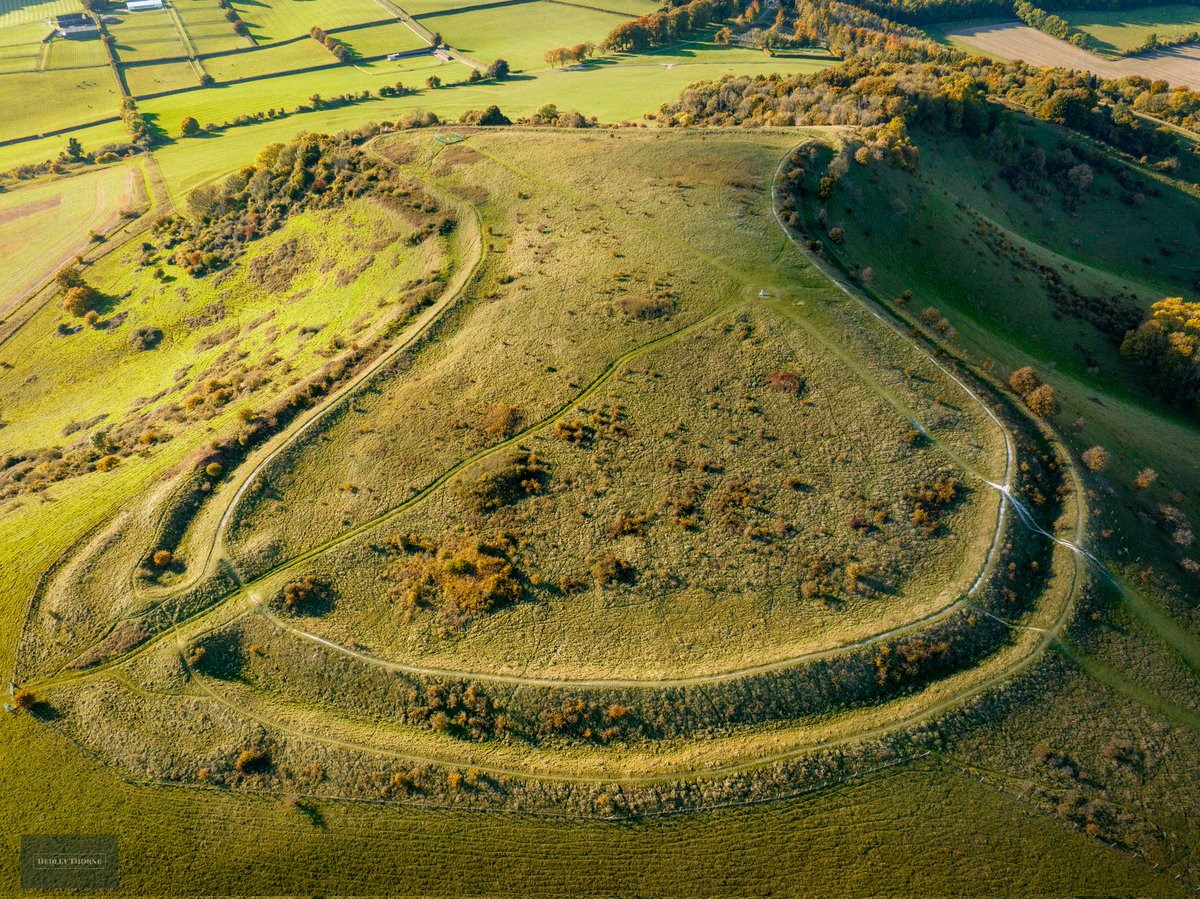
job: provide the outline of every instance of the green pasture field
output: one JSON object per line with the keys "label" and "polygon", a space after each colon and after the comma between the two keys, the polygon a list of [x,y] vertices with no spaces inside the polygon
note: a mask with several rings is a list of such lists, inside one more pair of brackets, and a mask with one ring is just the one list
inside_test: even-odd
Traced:
{"label": "green pasture field", "polygon": [[[55,158],[67,147],[70,137],[78,138],[87,150],[96,150],[105,145],[120,143],[128,141],[128,131],[123,123],[119,119],[112,122],[73,130],[68,134],[14,144],[0,148],[0,171],[6,171],[21,164],[40,162]],[[0,88],[5,84],[0,78]]]}
{"label": "green pasture field", "polygon": [[[130,93],[135,97],[166,91],[197,87],[200,83],[194,68],[189,61],[123,67],[123,74]],[[171,130],[172,125],[178,123],[167,123],[167,131]]]}
{"label": "green pasture field", "polygon": [[335,37],[353,50],[355,54],[361,57],[375,56],[418,49],[428,47],[427,43],[410,28],[401,21],[362,29],[356,29],[340,33]]}
{"label": "green pasture field", "polygon": [[[448,44],[482,62],[489,63],[498,57],[506,59],[514,71],[536,71],[548,68],[543,57],[548,49],[590,41],[598,44],[617,25],[628,17],[537,0],[514,5],[458,12],[454,11],[423,16],[420,24],[441,35]],[[512,35],[521,35],[522,39],[514,43]]]}
{"label": "green pasture field", "polygon": [[232,5],[249,27],[251,34],[260,45],[308,34],[314,25],[326,30],[339,27],[393,18],[392,14],[382,5],[372,0],[233,0]]}
{"label": "green pasture field", "polygon": [[[368,103],[234,129],[203,141],[182,141],[155,152],[172,192],[183,192],[203,181],[217,177],[250,159],[264,142],[289,139],[301,130],[337,131],[372,121],[389,120],[423,108],[452,120],[466,110],[498,103],[508,116],[529,116],[549,101],[563,110],[575,109],[606,122],[640,119],[644,111],[656,109],[690,83],[728,73],[815,72],[829,65],[817,60],[772,60],[747,50],[748,61],[701,67],[682,64],[668,68],[658,65],[639,65],[630,60],[586,71],[545,73],[533,79],[500,84],[465,85],[393,99],[376,99]],[[169,130],[184,115],[198,115],[192,109],[206,110],[217,123],[235,114],[259,111],[278,104],[282,85],[296,85],[283,96],[291,103],[303,102],[316,90],[326,96],[398,82],[420,86],[429,74],[457,78],[466,73],[464,67],[448,64],[437,68],[409,69],[398,63],[378,63],[362,71],[344,67],[272,82],[268,79],[234,88],[219,88],[149,101],[141,105],[148,113],[159,114]],[[0,148],[0,164],[43,159],[60,148],[57,140],[48,146],[31,145],[7,154]]]}
{"label": "green pasture field", "polygon": [[[229,85],[221,85],[146,101],[140,107],[147,116],[162,123],[169,133],[184,116],[194,116],[201,124],[226,122],[240,115],[266,111],[271,108],[293,110],[297,105],[307,103],[314,94],[330,97],[403,82],[410,85],[422,84],[427,77],[435,74],[448,79],[462,76],[466,69],[458,63],[443,63],[430,56],[395,62],[382,61],[365,66],[341,66],[276,78],[267,78]],[[358,122],[385,116],[387,107],[394,109],[398,105],[384,99],[357,105]],[[280,132],[289,138],[297,132],[325,127],[315,120],[309,125],[302,116],[284,120],[285,127]],[[329,55],[313,42],[308,42],[314,51]],[[413,108],[424,104],[409,102],[402,107]],[[216,70],[223,73],[228,71],[224,65],[217,65]],[[271,51],[246,51],[255,54]]]}
{"label": "green pasture field", "polygon": [[100,40],[75,40],[56,38],[49,43],[46,67],[50,69],[61,68],[81,68],[108,65],[108,55]]}
{"label": "green pasture field", "polygon": [[136,196],[145,190],[135,182],[142,177],[138,168],[127,165],[114,165],[68,178],[54,180],[0,193],[0,279],[6,286],[0,304],[0,318],[12,303],[20,299],[39,282],[70,261],[71,257],[86,246],[88,231],[104,231],[115,222],[122,207],[131,206]]}
{"label": "green pasture field", "polygon": [[36,70],[44,48],[42,41],[51,31],[50,26],[39,20],[24,23],[4,25],[0,26],[0,73]]}
{"label": "green pasture field", "polygon": [[176,0],[173,5],[182,22],[185,30],[199,55],[252,47],[253,43],[249,37],[237,34],[234,30],[233,24],[225,18],[225,10],[218,6],[216,0]]}
{"label": "green pasture field", "polygon": [[[0,140],[37,134],[45,131],[116,115],[119,111],[120,95],[111,70],[107,65],[92,68],[52,70],[0,76],[0,92],[4,97],[6,115],[0,118]],[[30,160],[57,155],[57,148],[48,153],[24,155],[32,146],[22,146],[20,152],[25,160]],[[55,148],[65,146],[65,138],[51,140]]]}
{"label": "green pasture field", "polygon": [[1136,9],[1114,10],[1064,10],[1057,13],[1073,27],[1095,39],[1098,51],[1111,55],[1142,46],[1149,35],[1156,34],[1160,40],[1200,31],[1200,6],[1189,4],[1165,4]]}
{"label": "green pasture field", "polygon": [[252,49],[234,54],[212,57],[204,60],[205,69],[218,81],[223,81],[260,76],[270,77],[275,73],[314,66],[327,65],[335,61],[327,50],[316,42],[308,38],[298,41]]}
{"label": "green pasture field", "polygon": [[26,0],[0,0],[0,34],[10,26],[33,24],[39,24],[44,20],[51,19],[58,15],[80,11],[82,7],[78,0]]}
{"label": "green pasture field", "polygon": [[167,10],[145,10],[137,12],[119,12],[116,16],[120,21],[107,26],[109,33],[116,39],[115,48],[118,59],[124,62],[143,61],[186,56],[188,52],[170,15]]}
{"label": "green pasture field", "polygon": [[[1193,241],[1182,231],[1162,232],[1161,221],[1195,222],[1200,203],[1186,184],[1159,177],[1132,208],[1109,173],[1098,169],[1087,199],[1073,212],[1054,202],[1028,202],[992,174],[992,164],[970,153],[959,140],[921,135],[922,166],[916,177],[883,167],[867,175],[851,166],[852,201],[842,191],[829,206],[830,223],[845,228],[844,258],[874,270],[873,288],[886,298],[913,290],[912,314],[933,306],[946,315],[957,331],[957,342],[976,359],[993,359],[1001,373],[1031,364],[1058,390],[1062,410],[1056,419],[1076,454],[1100,444],[1113,454],[1113,464],[1095,480],[1102,490],[1113,490],[1116,500],[1103,504],[1099,546],[1120,560],[1129,550],[1127,540],[1136,539],[1139,557],[1148,565],[1174,570],[1185,549],[1171,546],[1167,532],[1146,525],[1165,503],[1178,505],[1187,520],[1200,516],[1196,456],[1200,451],[1200,428],[1138,387],[1138,378],[1119,354],[1119,337],[1104,333],[1087,320],[1057,312],[1041,277],[1020,261],[1018,250],[1047,267],[1095,303],[1108,296],[1137,311],[1166,296],[1191,295],[1190,279],[1197,263]],[[1195,630],[1200,624],[1195,607],[1156,592],[1156,600]],[[1156,469],[1161,479],[1150,490],[1135,491],[1132,482],[1143,468]],[[966,165],[979,172],[979,178],[946,180]],[[1112,222],[1121,221],[1122,241],[1111,240]],[[1036,125],[1034,134],[1049,139],[1047,126]],[[995,240],[1008,241],[1006,252],[998,252]],[[904,227],[882,227],[880,222],[904,223]]]}
{"label": "green pasture field", "polygon": [[[55,333],[55,325],[64,315],[51,303],[39,313],[40,325],[26,328],[3,347],[4,357],[32,359],[48,352],[59,359],[57,377],[5,388],[28,412],[9,416],[1,438],[5,447],[61,441],[64,426],[82,415],[81,397],[89,394],[96,405],[117,417],[139,406],[134,399],[167,392],[163,400],[186,388],[189,382],[178,384],[172,374],[182,368],[202,373],[222,352],[200,341],[235,324],[248,327],[240,343],[257,358],[273,352],[269,331],[287,332],[285,351],[292,359],[292,370],[314,365],[335,333],[345,333],[363,315],[379,315],[379,303],[399,284],[424,270],[421,251],[401,252],[398,265],[381,255],[371,272],[376,276],[347,287],[335,287],[336,269],[320,268],[314,260],[307,270],[294,272],[288,303],[250,280],[219,288],[210,282],[163,282],[153,278],[153,268],[136,265],[136,246],[98,261],[88,272],[89,280],[107,295],[123,298],[105,314],[121,318],[109,328],[84,329],[66,339]],[[406,226],[371,202],[351,204],[342,215],[298,216],[278,233],[256,245],[245,261],[247,266],[285,241],[295,241],[318,261],[339,247],[338,239],[325,236],[332,224],[364,245],[372,229],[395,238]],[[115,376],[101,385],[84,383],[67,374],[80,359],[91,359]],[[138,327],[159,327],[166,336],[156,351],[139,353],[130,346],[129,335]],[[352,246],[338,252],[353,263],[360,260]],[[263,315],[281,304],[280,312],[263,321]],[[216,317],[206,328],[196,323]],[[331,295],[340,298],[335,306],[328,301]],[[9,369],[5,380],[17,376]],[[219,315],[209,307],[220,307]]]}

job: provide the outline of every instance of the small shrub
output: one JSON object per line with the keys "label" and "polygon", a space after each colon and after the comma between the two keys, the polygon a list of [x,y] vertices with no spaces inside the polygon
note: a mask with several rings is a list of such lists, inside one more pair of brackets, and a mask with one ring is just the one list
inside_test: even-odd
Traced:
{"label": "small shrub", "polygon": [[1111,454],[1103,447],[1098,445],[1090,448],[1082,454],[1082,458],[1085,465],[1093,472],[1101,472],[1108,468],[1112,460]]}
{"label": "small shrub", "polygon": [[1029,392],[1024,398],[1028,407],[1034,414],[1042,418],[1050,417],[1058,412],[1058,404],[1055,390],[1052,386],[1044,384]]}
{"label": "small shrub", "polygon": [[295,615],[304,614],[316,615],[325,613],[332,604],[333,592],[329,583],[307,574],[304,578],[285,584],[279,595],[279,600],[287,612]]}
{"label": "small shrub", "polygon": [[172,551],[165,549],[154,552],[152,559],[155,566],[159,568],[165,568],[171,565],[174,560]]}
{"label": "small shrub", "polygon": [[806,382],[795,372],[781,370],[773,372],[767,376],[765,384],[768,388],[798,396],[803,393],[806,388]]}
{"label": "small shrub", "polygon": [[1009,379],[1009,387],[1018,395],[1024,397],[1042,385],[1041,379],[1033,368],[1027,366],[1013,372]]}
{"label": "small shrub", "polygon": [[271,764],[270,753],[263,747],[252,747],[240,753],[234,764],[237,771],[245,774],[257,773],[267,770]]}
{"label": "small shrub", "polygon": [[23,710],[30,710],[36,705],[37,701],[36,697],[30,690],[20,689],[13,694],[13,703],[16,708]]}
{"label": "small shrub", "polygon": [[160,329],[151,327],[143,327],[135,330],[131,337],[131,343],[134,349],[141,351],[151,350],[158,346],[162,340],[164,335]]}

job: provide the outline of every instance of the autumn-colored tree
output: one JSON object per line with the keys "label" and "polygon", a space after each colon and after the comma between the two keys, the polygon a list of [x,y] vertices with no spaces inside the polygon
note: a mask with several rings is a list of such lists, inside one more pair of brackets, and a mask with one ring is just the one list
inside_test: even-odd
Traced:
{"label": "autumn-colored tree", "polygon": [[1013,372],[1009,380],[1009,386],[1014,392],[1022,397],[1026,396],[1041,385],[1041,378],[1032,367],[1026,366]]}
{"label": "autumn-colored tree", "polygon": [[18,689],[13,695],[13,703],[17,709],[30,710],[37,702],[35,695],[30,691],[23,689]]}
{"label": "autumn-colored tree", "polygon": [[1101,472],[1108,468],[1111,463],[1112,459],[1111,455],[1108,450],[1101,446],[1097,445],[1090,448],[1082,454],[1083,463],[1093,472]]}
{"label": "autumn-colored tree", "polygon": [[99,299],[99,294],[95,289],[85,283],[78,286],[70,287],[64,294],[61,306],[62,310],[70,315],[82,317],[93,310]]}
{"label": "autumn-colored tree", "polygon": [[1042,418],[1046,418],[1055,414],[1059,409],[1055,390],[1052,386],[1043,384],[1030,392],[1025,397],[1025,401],[1029,409],[1036,415]]}
{"label": "autumn-colored tree", "polygon": [[1121,355],[1139,362],[1148,371],[1156,388],[1165,395],[1184,402],[1189,402],[1200,408],[1200,302],[1187,302],[1179,297],[1167,298],[1152,305],[1147,318],[1139,327],[1126,335],[1121,347]]}
{"label": "autumn-colored tree", "polygon": [[183,137],[193,137],[201,133],[201,127],[199,123],[194,117],[189,116],[182,119],[180,131]]}
{"label": "autumn-colored tree", "polygon": [[1149,489],[1158,479],[1158,474],[1153,468],[1143,468],[1134,479],[1134,485],[1137,490],[1142,491]]}

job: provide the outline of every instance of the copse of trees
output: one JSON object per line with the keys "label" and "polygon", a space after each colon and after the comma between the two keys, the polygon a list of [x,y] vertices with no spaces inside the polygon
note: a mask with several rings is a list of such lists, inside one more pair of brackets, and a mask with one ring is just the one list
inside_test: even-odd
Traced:
{"label": "copse of trees", "polygon": [[218,0],[218,6],[225,10],[225,17],[227,21],[231,23],[235,32],[240,35],[245,36],[249,36],[249,29],[245,22],[241,19],[239,13],[232,6],[230,0]]}
{"label": "copse of trees", "polygon": [[1121,347],[1121,354],[1138,364],[1146,374],[1153,389],[1161,395],[1200,414],[1200,302],[1189,302],[1180,297],[1167,298],[1152,305],[1144,322],[1126,335]]}
{"label": "copse of trees", "polygon": [[121,100],[120,115],[131,136],[131,142],[141,150],[151,149],[155,142],[155,135],[149,123],[136,107],[135,101],[128,97]]}
{"label": "copse of trees", "polygon": [[100,294],[95,288],[88,284],[80,271],[72,266],[58,272],[55,279],[63,294],[63,298],[60,305],[63,311],[70,315],[82,318],[90,312],[94,311],[100,300]]}
{"label": "copse of trees", "polygon": [[339,63],[344,63],[354,55],[349,47],[319,27],[314,25],[310,30],[310,36],[319,43],[323,45]]}
{"label": "copse of trees", "polygon": [[1072,29],[1067,21],[1025,0],[1021,0],[1014,6],[1013,11],[1017,17],[1032,27],[1054,37],[1085,49],[1092,45],[1091,37],[1082,32]]}
{"label": "copse of trees", "polygon": [[415,239],[454,229],[453,217],[441,210],[438,203],[389,167],[354,147],[353,136],[337,137],[308,133],[287,144],[275,143],[262,149],[253,163],[228,176],[222,183],[201,185],[187,196],[187,215],[175,214],[157,222],[152,232],[157,249],[170,252],[173,261],[194,278],[228,266],[253,241],[276,230],[291,215],[308,208],[330,208],[367,193],[409,204],[418,196],[426,225],[416,232]]}
{"label": "copse of trees", "polygon": [[493,104],[482,110],[468,110],[463,113],[460,120],[463,125],[495,126],[504,126],[512,124],[511,120],[501,112],[498,106]]}
{"label": "copse of trees", "polygon": [[569,47],[559,47],[546,51],[544,58],[547,64],[557,68],[566,65],[573,65],[585,61],[593,56],[596,50],[596,45],[590,41]]}
{"label": "copse of trees", "polygon": [[621,24],[614,28],[601,44],[601,50],[618,52],[641,52],[652,48],[666,45],[691,32],[716,22],[731,18],[741,13],[743,5],[739,0],[693,0],[680,6],[650,14]]}

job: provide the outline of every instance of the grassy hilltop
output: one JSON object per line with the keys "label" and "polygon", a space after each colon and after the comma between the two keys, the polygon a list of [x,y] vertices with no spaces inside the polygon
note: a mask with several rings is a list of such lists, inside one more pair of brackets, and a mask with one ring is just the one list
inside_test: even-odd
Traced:
{"label": "grassy hilltop", "polygon": [[[23,833],[118,833],[122,895],[632,895],[1189,894],[1200,884],[1200,833],[1189,801],[1197,772],[1200,394],[1198,94],[1146,79],[1111,79],[968,56],[928,38],[1007,11],[990,0],[789,0],[768,8],[732,0],[464,3],[453,0],[174,0],[145,13],[100,4],[95,38],[56,38],[48,19],[83,8],[73,0],[0,0],[0,460],[0,659],[9,675],[0,741],[1,884],[17,889]],[[1115,54],[1188,8],[1063,13]],[[1037,42],[1074,54],[1049,13],[1021,10]],[[1121,66],[1188,65],[1188,47],[1122,59]]]}

